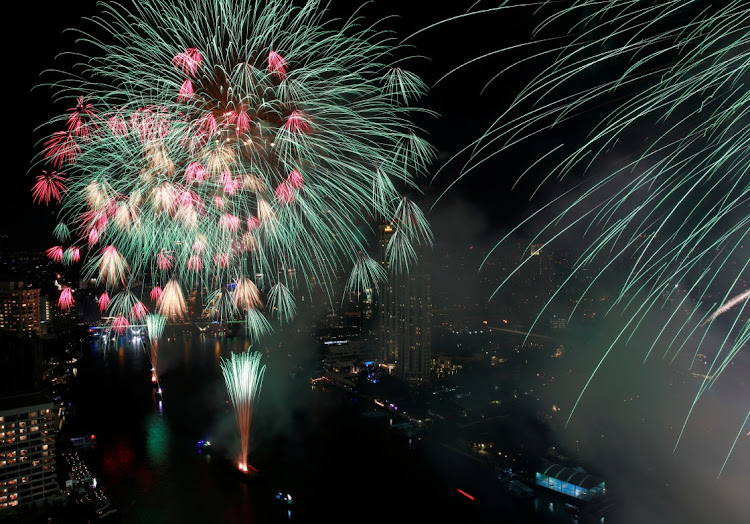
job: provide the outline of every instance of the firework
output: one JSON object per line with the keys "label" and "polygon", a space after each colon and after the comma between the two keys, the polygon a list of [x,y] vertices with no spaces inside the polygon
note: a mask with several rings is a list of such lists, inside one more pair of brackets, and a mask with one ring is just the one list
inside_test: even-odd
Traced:
{"label": "firework", "polygon": [[62,289],[58,302],[60,308],[65,311],[69,311],[72,306],[75,302],[71,289],[67,287]]}
{"label": "firework", "polygon": [[167,318],[166,316],[159,314],[148,314],[145,318],[147,330],[147,335],[149,339],[150,355],[152,367],[151,372],[151,379],[153,383],[158,383],[158,343],[163,333]]}
{"label": "firework", "polygon": [[220,363],[229,396],[235,410],[235,417],[240,437],[241,451],[238,460],[238,468],[244,472],[248,471],[247,459],[249,439],[254,408],[261,388],[266,366],[260,366],[261,355],[259,352],[247,352],[236,354],[232,353],[230,359],[222,358]]}
{"label": "firework", "polygon": [[[248,329],[257,334],[268,331],[256,312],[273,312],[286,322],[295,314],[294,295],[300,282],[287,274],[304,275],[328,295],[339,272],[355,265],[355,279],[369,275],[357,266],[359,253],[368,250],[361,226],[384,220],[398,225],[400,234],[387,253],[403,271],[415,261],[413,244],[431,241],[423,215],[399,195],[394,182],[413,190],[436,154],[412,122],[416,101],[425,91],[424,84],[397,61],[403,47],[390,45],[391,34],[355,16],[336,27],[325,19],[327,6],[318,0],[201,1],[173,2],[146,0],[128,11],[121,4],[103,3],[92,34],[84,38],[95,52],[83,60],[81,73],[51,83],[60,99],[69,100],[68,113],[49,122],[55,129],[44,142],[35,167],[50,164],[34,185],[33,199],[43,205],[60,201],[60,223],[54,231],[59,240],[76,248],[68,257],[65,245],[51,248],[53,260],[71,263],[83,258],[85,277],[94,277],[113,297],[120,289],[138,296],[149,292],[156,311],[172,320],[186,317],[186,295],[213,313],[219,296],[233,298],[225,313],[248,320]],[[129,312],[114,313],[136,323],[146,313],[144,304]],[[262,289],[253,282],[256,274],[267,275]]]}
{"label": "firework", "polygon": [[[748,74],[747,52],[750,40],[746,26],[750,10],[744,2],[729,2],[711,6],[677,0],[642,2],[583,0],[540,8],[543,17],[528,48],[534,52],[500,72],[492,80],[550,58],[488,130],[454,159],[465,160],[463,174],[469,173],[517,143],[567,125],[568,120],[583,119],[587,134],[577,145],[552,144],[521,176],[542,171],[543,183],[583,172],[593,175],[574,199],[530,243],[548,244],[575,227],[584,226],[588,245],[575,263],[572,277],[598,256],[608,257],[607,270],[619,259],[630,267],[614,305],[625,311],[626,322],[601,360],[605,358],[619,341],[627,341],[651,314],[662,308],[672,313],[647,352],[646,359],[658,343],[676,356],[691,338],[699,350],[710,329],[722,329],[718,352],[697,395],[697,400],[747,342],[747,308],[737,308],[735,318],[723,326],[717,318],[741,301],[747,306],[746,274],[750,258],[741,246],[750,232],[747,209],[750,192],[750,129],[747,125],[748,97],[744,84]],[[709,299],[711,295],[726,296],[723,308]],[[504,5],[466,16],[514,8]],[[567,27],[567,34],[546,34],[558,27]],[[598,272],[597,281],[612,272]]]}

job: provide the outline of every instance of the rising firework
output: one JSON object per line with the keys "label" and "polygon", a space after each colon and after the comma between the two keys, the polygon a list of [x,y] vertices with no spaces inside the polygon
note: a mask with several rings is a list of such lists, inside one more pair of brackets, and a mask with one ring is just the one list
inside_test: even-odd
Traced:
{"label": "rising firework", "polygon": [[261,352],[244,352],[238,354],[232,353],[230,359],[221,359],[220,363],[229,396],[235,410],[235,416],[240,438],[241,450],[236,466],[243,472],[248,472],[248,465],[247,461],[249,440],[254,407],[260,393],[266,365],[260,366]]}
{"label": "rising firework", "polygon": [[394,35],[376,25],[364,24],[358,15],[337,24],[325,20],[328,5],[318,0],[230,0],[174,2],[147,0],[128,11],[120,4],[105,2],[80,40],[87,47],[76,72],[51,84],[59,99],[69,102],[68,114],[51,120],[52,135],[44,140],[34,169],[45,168],[33,189],[33,199],[41,204],[60,203],[60,222],[54,230],[60,241],[73,247],[53,247],[49,256],[71,263],[83,257],[85,277],[95,277],[113,299],[104,309],[122,325],[139,321],[117,296],[151,296],[152,310],[171,319],[186,318],[194,296],[198,308],[225,297],[221,314],[246,320],[252,334],[267,332],[256,313],[273,313],[286,322],[295,312],[293,293],[301,289],[312,293],[313,281],[329,297],[341,269],[356,268],[360,252],[366,252],[367,242],[359,226],[383,220],[397,224],[401,241],[388,252],[401,268],[413,262],[411,242],[428,242],[431,237],[422,212],[398,195],[396,184],[413,190],[435,155],[412,121],[416,101],[424,92],[424,84],[397,61],[403,47],[392,44]]}
{"label": "rising firework", "polygon": [[[463,175],[476,170],[493,157],[523,141],[562,129],[570,137],[569,123],[585,128],[588,134],[572,146],[552,143],[521,176],[540,171],[544,181],[590,175],[577,189],[545,207],[571,199],[530,244],[552,245],[574,227],[585,231],[586,247],[575,263],[572,278],[600,254],[608,262],[594,280],[602,280],[620,260],[629,268],[614,306],[624,310],[626,321],[595,369],[618,343],[628,341],[657,310],[666,309],[669,318],[646,352],[646,359],[659,343],[667,356],[677,357],[690,339],[696,355],[714,332],[720,337],[717,353],[689,411],[748,342],[748,257],[746,243],[750,229],[748,202],[750,198],[750,128],[747,124],[750,99],[746,85],[750,71],[750,33],[747,29],[750,8],[746,2],[733,1],[711,5],[698,1],[670,0],[647,2],[577,0],[569,3],[539,3],[542,18],[532,40],[514,48],[533,50],[498,73],[490,82],[498,82],[511,75],[534,69],[535,75],[487,131],[453,160],[464,162]],[[469,18],[519,8],[504,5],[462,15]],[[546,208],[525,220],[524,224],[546,212]],[[512,51],[507,47],[492,55]],[[554,32],[563,26],[565,34]]]}
{"label": "rising firework", "polygon": [[151,380],[154,384],[158,383],[158,345],[166,324],[167,317],[160,314],[150,314],[145,317],[146,326],[149,342],[151,363],[152,367],[151,372]]}

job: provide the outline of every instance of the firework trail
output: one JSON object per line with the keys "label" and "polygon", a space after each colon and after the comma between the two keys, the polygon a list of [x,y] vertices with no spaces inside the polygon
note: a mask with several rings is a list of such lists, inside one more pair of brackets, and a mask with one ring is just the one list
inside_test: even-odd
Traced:
{"label": "firework trail", "polygon": [[[253,337],[269,332],[258,314],[276,314],[283,323],[295,315],[294,296],[300,290],[330,295],[341,272],[355,266],[355,275],[368,276],[358,268],[359,254],[368,248],[360,227],[383,220],[397,224],[402,242],[388,252],[399,268],[414,262],[412,242],[431,242],[431,235],[422,211],[399,195],[396,184],[413,191],[436,155],[412,122],[416,102],[426,86],[398,61],[405,46],[394,44],[394,35],[377,24],[364,24],[359,14],[335,23],[325,19],[327,4],[318,0],[230,0],[173,2],[146,0],[129,11],[116,3],[100,3],[101,14],[87,20],[91,28],[80,33],[85,52],[72,53],[81,69],[50,84],[59,99],[70,103],[67,113],[48,122],[54,131],[41,143],[41,151],[32,169],[44,168],[31,192],[38,204],[60,203],[60,222],[54,231],[61,243],[70,244],[68,257],[63,244],[50,249],[50,258],[68,263],[83,259],[83,273],[105,287],[107,300],[98,302],[111,318],[119,318],[118,328],[139,321],[116,295],[150,297],[150,310],[175,321],[206,308],[209,315],[245,319]],[[263,286],[254,279],[263,274]]]}
{"label": "firework trail", "polygon": [[222,358],[220,363],[229,396],[235,410],[235,418],[239,432],[241,447],[241,453],[238,459],[238,467],[241,471],[248,472],[247,462],[249,438],[254,407],[261,389],[266,366],[260,366],[261,352],[244,352],[238,354],[232,353],[230,359]]}
{"label": "firework trail", "polygon": [[736,296],[724,304],[705,321],[701,325],[701,327],[714,320],[719,316],[728,311],[738,304],[743,302],[750,298],[750,290],[748,290]]}
{"label": "firework trail", "polygon": [[[734,1],[711,5],[699,1],[667,0],[645,2],[577,0],[569,3],[539,2],[531,7],[540,18],[530,41],[475,58],[448,73],[447,77],[486,58],[521,50],[524,56],[498,72],[487,85],[527,70],[534,75],[488,129],[448,163],[462,162],[461,176],[465,176],[521,142],[561,132],[573,144],[551,143],[520,176],[542,173],[538,188],[573,175],[589,175],[588,179],[532,215],[499,242],[498,246],[522,227],[568,198],[573,198],[529,243],[550,245],[582,227],[587,241],[566,284],[598,257],[608,262],[594,279],[601,282],[619,260],[630,267],[613,306],[625,312],[625,323],[595,369],[594,374],[617,343],[627,342],[655,310],[666,309],[670,317],[647,351],[646,359],[659,343],[676,356],[691,338],[700,349],[715,318],[736,304],[732,301],[706,321],[702,311],[713,293],[728,296],[731,290],[745,287],[749,256],[743,244],[750,233],[750,128],[747,124],[750,99],[746,86],[750,64],[750,32],[746,29],[750,13],[748,2]],[[741,307],[719,345],[718,354],[707,374],[717,378],[747,341],[748,313]],[[486,16],[530,7],[503,4],[480,8],[455,18]],[[577,144],[573,141],[582,134],[565,127],[575,124],[587,132]],[[545,310],[560,292],[562,287],[546,302]],[[708,382],[700,388],[695,401],[705,392]]]}
{"label": "firework trail", "polygon": [[159,314],[150,314],[145,316],[145,319],[150,349],[150,356],[152,365],[151,374],[151,381],[154,383],[158,383],[158,345],[166,324],[167,318],[166,316]]}

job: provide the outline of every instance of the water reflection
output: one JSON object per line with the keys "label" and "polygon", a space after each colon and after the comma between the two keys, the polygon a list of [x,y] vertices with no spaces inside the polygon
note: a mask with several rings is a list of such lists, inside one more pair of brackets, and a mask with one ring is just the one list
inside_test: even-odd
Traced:
{"label": "water reflection", "polygon": [[159,412],[151,415],[145,420],[146,446],[146,451],[148,460],[151,464],[158,465],[163,465],[168,458],[168,453],[170,434],[170,428],[161,409]]}
{"label": "water reflection", "polygon": [[[369,418],[361,416],[362,405],[338,391],[323,387],[310,389],[308,374],[297,362],[316,351],[314,343],[275,350],[263,350],[267,372],[252,424],[250,462],[261,471],[260,481],[248,485],[222,464],[223,455],[232,453],[238,444],[238,434],[218,361],[251,346],[245,337],[171,333],[161,340],[159,348],[160,383],[164,391],[163,404],[157,401],[150,380],[150,357],[140,342],[125,340],[109,344],[109,349],[94,343],[82,360],[78,375],[86,395],[80,399],[81,410],[97,434],[99,467],[105,488],[126,522],[155,524],[178,522],[320,522],[364,522],[375,504],[391,513],[398,507],[403,520],[485,522],[485,517],[503,515],[508,522],[532,522],[512,513],[514,501],[493,479],[493,474],[436,443],[432,448],[416,449],[392,430],[387,417]],[[293,493],[295,502],[292,508],[280,505],[274,496],[280,491]],[[474,502],[465,501],[455,491],[462,486],[478,497]],[[199,440],[211,440],[211,454],[199,453]],[[117,366],[108,366],[108,354],[117,353]],[[525,517],[535,513],[531,502],[525,512]]]}

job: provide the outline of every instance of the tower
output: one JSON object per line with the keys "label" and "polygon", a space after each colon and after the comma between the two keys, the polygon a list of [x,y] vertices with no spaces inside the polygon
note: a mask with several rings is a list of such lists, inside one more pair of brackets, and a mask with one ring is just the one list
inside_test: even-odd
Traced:
{"label": "tower", "polygon": [[24,506],[52,498],[60,493],[56,479],[55,438],[55,415],[53,402],[40,392],[0,398],[0,520],[5,509],[17,506]]}
{"label": "tower", "polygon": [[[418,261],[406,272],[397,273],[389,271],[389,279],[381,285],[378,303],[378,339],[381,361],[388,365],[393,365],[396,376],[411,381],[421,382],[429,380],[431,359],[431,299],[429,249],[417,247]],[[395,232],[395,227],[391,224],[380,224],[378,228],[378,259],[386,270],[390,270],[385,256],[386,246]]]}
{"label": "tower", "polygon": [[8,282],[2,281],[0,285],[0,331],[15,332],[21,332],[29,336],[40,334],[40,289],[25,287],[23,282]]}

